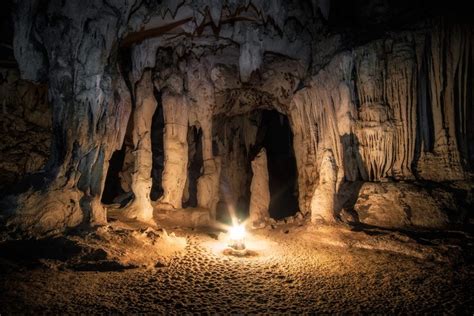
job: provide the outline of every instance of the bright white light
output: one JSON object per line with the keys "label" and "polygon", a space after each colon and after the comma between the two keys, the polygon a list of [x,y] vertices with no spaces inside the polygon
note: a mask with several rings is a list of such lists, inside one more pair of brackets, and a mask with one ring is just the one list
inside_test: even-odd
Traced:
{"label": "bright white light", "polygon": [[244,238],[246,233],[244,224],[239,224],[241,225],[234,224],[229,230],[228,234],[229,236],[229,240],[228,247],[234,250],[235,251],[244,251],[246,248]]}
{"label": "bright white light", "polygon": [[239,225],[235,225],[230,228],[229,232],[229,236],[230,240],[235,241],[240,241],[244,239],[246,233],[245,228],[243,224]]}

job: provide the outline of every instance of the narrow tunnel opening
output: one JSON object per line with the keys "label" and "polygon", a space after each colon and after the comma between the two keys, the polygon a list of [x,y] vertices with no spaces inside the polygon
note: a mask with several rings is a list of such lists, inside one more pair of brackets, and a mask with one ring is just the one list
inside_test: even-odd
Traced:
{"label": "narrow tunnel opening", "polygon": [[262,110],[261,121],[258,133],[257,140],[262,139],[261,147],[265,148],[267,156],[267,165],[269,178],[270,200],[269,211],[270,217],[278,220],[286,217],[295,215],[299,211],[298,203],[297,172],[296,161],[293,146],[293,134],[289,122],[288,117],[274,110]]}

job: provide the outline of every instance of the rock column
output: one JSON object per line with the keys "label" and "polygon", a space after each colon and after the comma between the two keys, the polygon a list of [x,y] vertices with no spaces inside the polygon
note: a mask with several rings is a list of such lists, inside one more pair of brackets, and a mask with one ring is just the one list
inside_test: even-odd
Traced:
{"label": "rock column", "polygon": [[209,209],[211,214],[211,218],[215,220],[216,214],[216,207],[219,200],[219,185],[221,166],[221,162],[220,157],[214,157],[212,151],[212,122],[210,118],[206,120],[202,130],[203,168],[203,175],[198,179],[197,188],[197,198],[199,207]]}
{"label": "rock column", "polygon": [[175,93],[170,91],[165,91],[162,96],[163,104],[163,110],[165,125],[164,136],[164,168],[162,180],[162,184],[164,192],[160,202],[162,208],[178,209],[182,207],[182,199],[187,177],[188,151],[187,137],[188,125],[188,117],[187,100],[184,95]]}
{"label": "rock column", "polygon": [[334,156],[331,150],[325,150],[323,153],[319,176],[319,183],[314,192],[311,202],[311,219],[312,223],[322,220],[326,222],[334,222],[335,219],[334,214],[334,208],[336,191],[337,173],[337,169]]}
{"label": "rock column", "polygon": [[127,206],[124,214],[128,217],[144,221],[150,221],[153,217],[153,208],[149,197],[152,183],[151,174],[152,166],[151,131],[152,118],[157,105],[153,92],[153,85],[150,71],[146,71],[137,85],[136,96],[136,106],[133,115],[133,125],[134,163],[132,178],[131,188],[134,194],[134,200]]}
{"label": "rock column", "polygon": [[267,157],[265,149],[263,147],[251,164],[253,175],[250,188],[251,194],[250,200],[249,217],[250,225],[257,226],[264,221],[269,218],[270,191],[269,190],[269,178],[267,164]]}

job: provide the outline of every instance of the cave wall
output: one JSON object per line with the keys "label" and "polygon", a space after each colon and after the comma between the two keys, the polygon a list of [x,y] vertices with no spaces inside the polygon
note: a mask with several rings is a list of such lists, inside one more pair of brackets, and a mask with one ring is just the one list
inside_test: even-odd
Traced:
{"label": "cave wall", "polygon": [[2,113],[0,117],[1,133],[0,152],[0,176],[2,180],[0,184],[0,195],[15,192],[15,187],[25,175],[41,170],[45,165],[50,154],[51,136],[51,113],[47,97],[47,85],[37,85],[21,79],[18,70],[14,68],[1,68],[0,73],[0,94],[2,98]]}
{"label": "cave wall", "polygon": [[[306,172],[300,169],[301,181],[312,181],[320,176],[323,168],[324,154],[328,150],[333,153],[336,161],[337,185],[336,191],[340,191],[345,181],[401,181],[405,180],[446,181],[457,181],[469,179],[472,162],[468,139],[472,139],[472,131],[459,122],[468,122],[472,116],[472,79],[468,76],[473,66],[472,27],[448,26],[436,24],[430,31],[401,33],[363,45],[336,55],[328,65],[311,78],[308,87],[298,91],[293,101],[301,130],[298,134],[303,136],[304,149],[308,153],[301,163],[314,169]],[[347,196],[340,194],[335,205],[336,213],[344,204]],[[313,201],[314,205],[325,204],[328,198],[326,193],[317,201]]]}
{"label": "cave wall", "polygon": [[[302,133],[312,140],[307,150],[330,149],[335,153],[337,164],[341,169],[337,178],[349,180],[379,181],[388,178],[400,180],[417,178],[438,181],[465,179],[472,160],[465,148],[469,147],[465,141],[470,137],[464,127],[454,122],[466,122],[471,115],[472,98],[466,98],[472,86],[465,77],[472,64],[472,31],[452,30],[436,30],[425,34],[406,33],[373,42],[339,54],[323,69],[316,75],[312,77],[308,87],[299,91],[293,101],[303,130],[311,130],[312,133]],[[447,33],[455,34],[454,39],[446,38],[441,45],[438,38]],[[424,64],[430,65],[431,72],[427,74]],[[457,82],[455,89],[453,82]]]}
{"label": "cave wall", "polygon": [[[102,224],[106,222],[106,212],[100,201],[111,154],[122,147],[127,133],[125,161],[121,175],[123,190],[133,191],[134,197],[125,214],[148,221],[153,208],[179,209],[182,205],[188,174],[188,129],[193,126],[202,130],[203,171],[197,182],[197,205],[214,213],[218,199],[224,199],[224,179],[232,179],[228,186],[238,197],[245,181],[240,161],[254,140],[253,127],[244,116],[258,109],[274,109],[288,117],[294,137],[293,143],[298,171],[299,209],[305,213],[331,222],[346,203],[345,184],[360,181],[452,181],[469,179],[473,160],[473,130],[468,123],[473,117],[472,102],[473,31],[471,26],[434,19],[410,29],[349,35],[347,30],[332,28],[330,8],[318,2],[252,1],[250,5],[244,0],[164,2],[30,1],[16,5],[14,49],[22,78],[47,84],[51,109],[53,137],[50,158],[40,190],[32,189],[9,200],[7,210],[13,217],[10,223],[31,232],[48,233],[83,224]],[[162,103],[164,122],[163,194],[155,204],[150,200],[152,159],[151,120],[158,101]],[[240,116],[244,119],[233,119],[235,139],[226,139],[229,127],[215,118]],[[222,147],[222,142],[231,142],[214,153],[212,144]],[[156,100],[155,90],[160,91],[161,100]],[[326,205],[321,211],[314,210],[317,205]]]}

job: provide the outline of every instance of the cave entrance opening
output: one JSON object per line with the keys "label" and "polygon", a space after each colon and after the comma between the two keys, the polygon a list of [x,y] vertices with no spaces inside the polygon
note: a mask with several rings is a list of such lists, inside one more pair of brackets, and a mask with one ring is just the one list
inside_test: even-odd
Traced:
{"label": "cave entrance opening", "polygon": [[[298,194],[298,174],[293,146],[293,134],[287,116],[275,110],[256,110],[251,112],[230,117],[223,115],[214,117],[213,123],[214,153],[221,155],[222,163],[220,182],[219,201],[217,211],[217,220],[227,223],[231,222],[230,213],[235,212],[238,218],[243,219],[249,216],[250,201],[252,197],[251,186],[253,176],[252,167],[252,161],[264,147],[267,156],[268,186],[270,197],[268,215],[272,218],[277,220],[294,215],[299,211]],[[255,193],[257,197],[259,193]]]}
{"label": "cave entrance opening", "polygon": [[286,217],[295,215],[299,211],[298,200],[297,169],[295,155],[293,145],[293,135],[287,116],[275,110],[263,110],[261,114],[261,121],[258,129],[256,146],[257,153],[262,147],[265,148],[267,159],[267,165],[269,180],[270,199],[269,210],[269,214],[271,218],[278,220]]}

